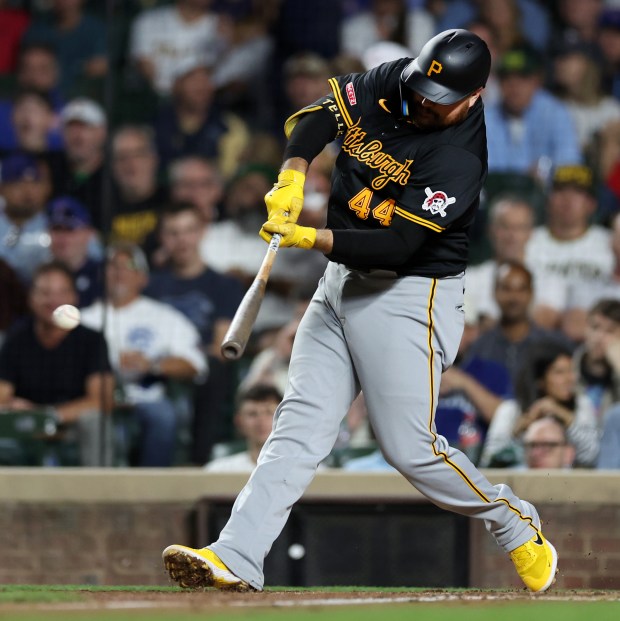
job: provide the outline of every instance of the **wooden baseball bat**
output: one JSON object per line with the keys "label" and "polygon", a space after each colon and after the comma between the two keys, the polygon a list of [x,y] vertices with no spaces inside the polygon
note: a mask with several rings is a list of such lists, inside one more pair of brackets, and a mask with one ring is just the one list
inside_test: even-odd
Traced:
{"label": "wooden baseball bat", "polygon": [[264,258],[256,276],[241,302],[224,337],[221,347],[222,356],[229,360],[237,360],[242,356],[250,336],[266,291],[266,287],[280,242],[281,235],[274,233]]}

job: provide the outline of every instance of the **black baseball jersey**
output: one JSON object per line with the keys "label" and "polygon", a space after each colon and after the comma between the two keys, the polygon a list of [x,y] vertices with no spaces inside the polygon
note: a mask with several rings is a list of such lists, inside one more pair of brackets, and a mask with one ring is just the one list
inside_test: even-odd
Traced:
{"label": "black baseball jersey", "polygon": [[300,115],[322,108],[331,112],[337,121],[341,148],[333,174],[327,226],[335,231],[343,229],[368,230],[390,227],[406,237],[413,227],[425,227],[427,235],[422,243],[403,263],[396,265],[386,257],[385,263],[355,265],[355,258],[345,262],[352,267],[358,267],[395,270],[399,273],[438,277],[458,274],[466,268],[468,253],[468,231],[479,204],[479,195],[487,173],[486,133],[482,101],[478,100],[462,123],[439,130],[424,131],[402,119],[399,80],[402,70],[412,60],[405,58],[384,64],[368,72],[330,78],[331,95],[300,111],[287,121],[286,130],[289,135]]}

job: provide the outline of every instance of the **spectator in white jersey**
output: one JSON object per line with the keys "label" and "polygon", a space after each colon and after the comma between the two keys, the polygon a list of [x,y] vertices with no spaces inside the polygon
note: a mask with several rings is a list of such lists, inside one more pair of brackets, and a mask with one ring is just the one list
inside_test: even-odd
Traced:
{"label": "spectator in white jersey", "polygon": [[596,209],[592,171],[582,165],[558,167],[553,178],[553,186],[548,196],[545,224],[535,229],[526,247],[526,263],[534,273],[535,287],[534,320],[543,327],[550,329],[560,329],[573,341],[583,341],[584,320],[582,312],[574,313],[581,303],[580,288],[606,282],[612,273],[614,258],[610,246],[610,231],[603,227],[589,222]]}
{"label": "spectator in white jersey", "polygon": [[137,245],[118,243],[110,247],[105,276],[106,282],[107,304],[100,301],[82,311],[82,324],[104,331],[110,352],[110,360],[124,394],[122,404],[129,409],[138,429],[126,446],[129,465],[164,467],[172,465],[174,457],[178,414],[166,391],[166,384],[168,380],[191,381],[206,373],[205,358],[200,349],[198,332],[188,319],[172,307],[141,295],[149,275],[145,256]]}
{"label": "spectator in white jersey", "polygon": [[149,9],[138,15],[132,26],[129,45],[129,56],[140,72],[159,95],[164,96],[169,95],[174,81],[174,76],[179,66],[189,57],[202,57],[211,64],[217,59],[222,46],[218,31],[219,18],[210,8],[211,0],[178,0],[171,6],[162,6]]}

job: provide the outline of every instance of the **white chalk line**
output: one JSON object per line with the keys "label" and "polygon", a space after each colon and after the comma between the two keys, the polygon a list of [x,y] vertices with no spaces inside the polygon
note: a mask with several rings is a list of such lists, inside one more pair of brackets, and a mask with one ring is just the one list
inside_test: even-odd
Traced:
{"label": "white chalk line", "polygon": [[[268,600],[260,600],[249,598],[244,601],[234,601],[226,602],[221,600],[209,603],[212,607],[277,607],[350,606],[397,604],[434,603],[468,601],[516,602],[525,600],[586,602],[599,601],[620,602],[620,597],[610,598],[602,593],[599,597],[574,594],[570,595],[532,594],[520,593],[513,596],[509,594],[446,594],[410,596],[348,598],[323,598]],[[174,602],[149,600],[134,600],[136,601],[96,602],[84,602],[33,604],[31,608],[61,611],[151,609],[200,608],[200,603],[195,600]]]}

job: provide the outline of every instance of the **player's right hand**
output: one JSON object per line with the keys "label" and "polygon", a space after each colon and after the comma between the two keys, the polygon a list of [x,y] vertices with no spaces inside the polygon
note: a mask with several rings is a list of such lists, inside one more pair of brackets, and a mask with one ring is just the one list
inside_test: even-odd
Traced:
{"label": "player's right hand", "polygon": [[265,196],[265,200],[268,213],[268,220],[275,224],[296,223],[303,205],[303,188],[305,181],[305,174],[299,171],[288,169],[280,172],[277,183],[275,183],[273,187]]}

